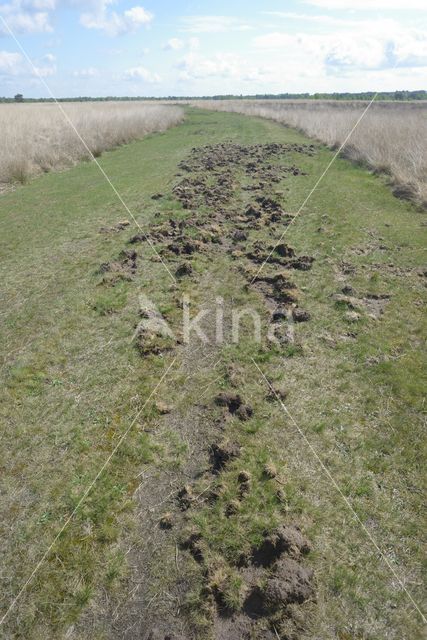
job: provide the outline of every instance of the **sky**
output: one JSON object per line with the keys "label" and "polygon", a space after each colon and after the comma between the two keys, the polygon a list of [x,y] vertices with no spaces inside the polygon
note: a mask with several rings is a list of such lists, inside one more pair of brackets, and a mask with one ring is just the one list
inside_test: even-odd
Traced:
{"label": "sky", "polygon": [[56,97],[99,96],[170,96],[304,92],[385,91],[427,89],[427,0],[262,0],[217,0],[213,1],[145,0],[100,0],[0,0],[0,96],[49,97],[49,91]]}

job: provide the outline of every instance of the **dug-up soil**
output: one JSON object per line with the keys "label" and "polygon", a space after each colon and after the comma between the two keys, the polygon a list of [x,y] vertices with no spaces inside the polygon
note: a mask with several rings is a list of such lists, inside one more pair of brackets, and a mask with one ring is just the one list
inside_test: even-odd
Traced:
{"label": "dug-up soil", "polygon": [[[203,478],[207,487],[218,486],[218,479],[241,454],[239,443],[228,440],[227,425],[231,418],[244,423],[254,417],[254,409],[243,395],[237,382],[224,392],[214,395],[208,390],[190,406],[178,409],[161,402],[155,436],[174,431],[189,444],[190,453],[179,470],[161,469],[143,475],[134,497],[139,518],[138,536],[142,543],[126,552],[130,571],[125,599],[101,602],[96,616],[107,636],[113,638],[155,640],[180,640],[206,637],[218,640],[297,638],[303,616],[298,611],[316,597],[315,579],[309,560],[310,543],[297,525],[285,518],[281,526],[264,532],[262,541],[230,568],[240,584],[241,601],[231,608],[224,595],[222,570],[230,564],[224,561],[221,569],[206,557],[206,542],[201,534],[191,528],[192,518],[202,506],[214,503],[218,496],[214,489],[197,494],[196,484]],[[221,282],[214,265],[226,260],[233,278],[244,293],[256,293],[263,302],[272,332],[283,346],[289,342],[289,320],[298,323],[310,321],[310,315],[299,303],[301,296],[291,276],[297,270],[310,270],[314,260],[283,241],[277,245],[261,237],[259,232],[266,231],[265,237],[282,232],[292,222],[293,216],[284,209],[285,192],[277,189],[290,177],[305,175],[290,158],[317,153],[314,145],[270,143],[247,146],[231,143],[195,148],[179,166],[176,182],[170,194],[153,194],[153,200],[159,202],[166,196],[178,200],[186,214],[181,220],[169,218],[149,228],[149,238],[180,284],[198,289],[202,310],[220,290]],[[192,393],[202,372],[213,367],[220,348],[213,343],[196,347],[164,334],[156,311],[142,308],[136,324],[142,319],[135,346],[142,358],[163,357],[166,353],[178,355],[186,380],[181,394]],[[146,233],[138,233],[128,237],[120,254],[100,266],[103,287],[114,287],[121,281],[137,278],[141,268],[140,249],[148,246]],[[252,488],[253,479],[247,471],[239,475],[238,500],[227,505],[227,517],[232,518]],[[188,613],[187,603],[195,581],[200,588],[200,602],[205,622],[203,631]],[[200,256],[213,266],[200,275],[194,265]],[[101,229],[102,234],[126,231],[124,220],[114,227]],[[283,399],[285,392],[279,390],[265,401]],[[208,336],[216,330],[211,321],[203,326]],[[265,470],[274,482],[275,468]],[[373,312],[383,303],[371,301]],[[277,483],[278,501],[281,487]]]}

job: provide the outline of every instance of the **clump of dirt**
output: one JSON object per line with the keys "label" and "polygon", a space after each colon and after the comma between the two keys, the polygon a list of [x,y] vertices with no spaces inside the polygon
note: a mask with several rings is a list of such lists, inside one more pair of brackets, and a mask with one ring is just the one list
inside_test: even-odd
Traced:
{"label": "clump of dirt", "polygon": [[262,214],[260,208],[259,208],[251,204],[246,207],[244,214],[246,218],[253,219],[253,218],[258,219],[260,218]]}
{"label": "clump of dirt", "polygon": [[133,275],[137,269],[137,252],[134,250],[123,250],[119,256],[120,261],[121,259],[121,264],[124,268],[129,270]]}
{"label": "clump of dirt", "polygon": [[167,246],[167,250],[177,255],[185,255],[190,256],[195,253],[199,252],[203,250],[203,243],[200,241],[186,238],[185,236],[180,236]]}
{"label": "clump of dirt", "polygon": [[237,410],[235,413],[238,418],[243,421],[247,421],[251,418],[253,414],[253,410],[251,406],[246,404],[242,404]]}
{"label": "clump of dirt", "polygon": [[230,413],[237,416],[240,420],[245,421],[249,419],[253,414],[253,410],[251,406],[244,403],[240,395],[226,392],[222,392],[215,397],[215,402],[218,406],[222,406],[227,407]]}
{"label": "clump of dirt", "polygon": [[249,483],[251,479],[251,476],[249,472],[245,470],[241,470],[243,471],[239,472],[238,479],[238,481],[240,484]]}
{"label": "clump of dirt", "polygon": [[192,533],[186,540],[182,542],[181,547],[184,550],[188,550],[196,561],[200,563],[204,562],[204,557],[201,540],[202,542],[202,538],[199,533]]}
{"label": "clump of dirt", "polygon": [[122,231],[128,227],[131,223],[127,220],[124,220],[120,221],[111,227],[104,227],[104,226],[99,229],[99,233],[102,233],[106,234],[111,233],[116,233]]}
{"label": "clump of dirt", "polygon": [[103,275],[101,284],[114,286],[116,284],[120,281],[126,280],[131,281],[137,270],[137,261],[138,255],[136,251],[124,249],[119,255],[117,259],[110,262],[102,263],[99,268],[99,273]]}
{"label": "clump of dirt", "polygon": [[264,536],[264,540],[259,547],[253,549],[251,561],[255,566],[270,567],[284,552],[296,557],[306,554],[310,551],[310,544],[307,539],[296,526],[282,526],[271,533]]}
{"label": "clump of dirt", "polygon": [[[187,221],[182,221],[178,222],[171,218],[166,222],[160,224],[152,225],[149,231],[149,238],[161,241],[167,238],[174,238],[182,233],[182,231],[188,223]],[[131,237],[128,241],[129,244],[135,244],[147,241],[148,237],[148,233],[141,232]]]}
{"label": "clump of dirt", "polygon": [[161,415],[165,415],[171,413],[172,409],[169,405],[162,401],[158,401],[154,404],[157,410]]}
{"label": "clump of dirt", "polygon": [[271,462],[265,464],[263,470],[263,474],[266,478],[273,479],[277,477],[278,473],[276,466]]}
{"label": "clump of dirt", "polygon": [[292,261],[293,262],[288,263],[288,267],[291,268],[304,271],[310,270],[314,261],[314,258],[310,256],[299,256],[299,257]]}
{"label": "clump of dirt", "polygon": [[290,246],[285,244],[286,243],[281,243],[275,247],[275,251],[279,256],[287,258],[293,258],[295,255],[295,250],[291,247]]}
{"label": "clump of dirt", "polygon": [[238,513],[240,507],[240,503],[236,500],[231,500],[226,507],[225,512],[226,517],[230,517],[235,514]]}
{"label": "clump of dirt", "polygon": [[262,264],[266,262],[279,264],[289,269],[306,270],[312,269],[311,268],[315,258],[308,256],[297,256],[294,249],[284,244],[280,244],[277,246],[265,246],[262,242],[258,241],[247,251],[246,255],[251,261],[258,264]]}
{"label": "clump of dirt", "polygon": [[186,485],[180,489],[177,495],[177,500],[179,505],[182,510],[188,509],[192,504],[194,500],[194,496],[193,491],[191,485]]}
{"label": "clump of dirt", "polygon": [[215,402],[218,406],[222,406],[227,407],[230,413],[235,413],[240,406],[242,405],[243,401],[240,395],[227,392],[220,392],[215,398]]}
{"label": "clump of dirt", "polygon": [[289,310],[284,307],[277,307],[274,311],[272,315],[272,321],[278,323],[276,322],[280,322],[284,321],[289,318]]}
{"label": "clump of dirt", "polygon": [[224,442],[219,444],[217,443],[211,445],[210,450],[210,457],[212,465],[212,469],[214,473],[220,472],[226,465],[230,461],[239,457],[240,455],[240,447],[237,443],[229,442]]}
{"label": "clump of dirt", "polygon": [[286,306],[282,305],[288,305],[288,309],[292,305],[296,303],[298,299],[298,295],[296,287],[289,279],[285,273],[279,272],[272,275],[265,274],[262,272],[253,279],[250,279],[249,286],[258,291],[263,295],[270,309],[275,316],[273,321],[281,321],[288,317]]}
{"label": "clump of dirt", "polygon": [[151,354],[158,355],[171,350],[176,346],[176,339],[159,311],[147,300],[145,306],[141,306],[139,313],[141,319],[135,330],[135,340],[136,346],[141,355],[146,356]]}
{"label": "clump of dirt", "polygon": [[139,233],[141,234],[137,234],[131,237],[128,241],[129,244],[134,244],[146,241],[146,237],[145,234]]}
{"label": "clump of dirt", "polygon": [[191,264],[187,262],[186,263],[182,263],[177,269],[175,273],[175,275],[179,278],[181,278],[185,276],[190,276],[193,272],[193,268]]}
{"label": "clump of dirt", "polygon": [[173,526],[173,517],[171,513],[165,513],[161,518],[159,522],[159,525],[161,529],[166,530],[171,529]]}
{"label": "clump of dirt", "polygon": [[334,294],[333,297],[334,301],[340,306],[347,308],[349,311],[345,314],[350,320],[352,318],[357,319],[354,313],[360,317],[360,312],[365,311],[368,316],[377,320],[382,316],[391,297],[389,294],[368,294],[363,297],[359,297],[343,294]]}
{"label": "clump of dirt", "polygon": [[376,319],[380,318],[384,313],[387,305],[391,297],[389,294],[381,294],[379,295],[369,294],[363,298],[363,303],[367,310],[368,314],[372,317]]}
{"label": "clump of dirt", "polygon": [[261,208],[263,223],[267,225],[280,222],[285,226],[289,224],[293,217],[290,213],[285,212],[279,202],[271,198],[263,196],[258,196],[256,199],[257,205]]}
{"label": "clump of dirt", "polygon": [[299,564],[292,558],[283,558],[275,566],[273,575],[268,579],[262,594],[262,605],[265,611],[273,612],[278,609],[295,602],[301,604],[312,596],[313,592],[312,580],[313,576],[313,571],[304,567]]}
{"label": "clump of dirt", "polygon": [[[351,252],[356,255],[371,255],[379,251],[386,251],[390,248],[383,244],[377,239],[376,240],[368,242],[362,245],[357,246],[352,248]],[[393,249],[398,250],[397,245]]]}
{"label": "clump of dirt", "polygon": [[251,476],[249,472],[244,470],[239,473],[238,477],[239,489],[239,500],[243,500],[246,495],[250,492],[251,488]]}
{"label": "clump of dirt", "polygon": [[307,311],[297,307],[292,309],[292,314],[293,320],[298,323],[303,322],[310,320],[310,315]]}
{"label": "clump of dirt", "polygon": [[247,240],[248,236],[248,234],[244,231],[240,230],[236,230],[233,234],[232,236],[232,240],[235,242],[243,242]]}
{"label": "clump of dirt", "polygon": [[288,391],[287,387],[283,384],[273,384],[269,390],[267,396],[267,400],[272,401],[278,401],[276,400],[282,401],[286,400],[288,395]]}

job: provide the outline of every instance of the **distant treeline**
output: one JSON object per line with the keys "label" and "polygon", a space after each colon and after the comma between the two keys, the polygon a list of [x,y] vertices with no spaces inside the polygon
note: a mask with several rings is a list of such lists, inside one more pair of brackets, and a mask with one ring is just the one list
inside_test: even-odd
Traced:
{"label": "distant treeline", "polygon": [[405,91],[386,92],[378,92],[373,91],[369,92],[353,93],[317,93],[313,94],[305,93],[260,94],[252,95],[219,95],[210,97],[204,96],[197,98],[172,98],[178,100],[187,99],[230,100],[248,99],[265,100],[299,100],[359,100],[368,101],[377,96],[378,100],[408,101],[419,100],[427,100],[427,91],[423,90],[411,91]]}
{"label": "distant treeline", "polygon": [[[369,101],[377,94],[377,100],[388,101],[404,101],[427,100],[427,91],[423,90],[411,91],[400,90],[391,92],[377,92],[372,91],[368,92],[352,93],[347,92],[343,93],[316,93],[312,94],[306,93],[259,94],[251,95],[235,95],[229,94],[225,95],[203,96],[168,96],[163,98],[147,97],[132,97],[126,96],[118,97],[114,96],[102,97],[90,97],[84,96],[73,98],[60,98],[57,102],[118,101],[144,101],[163,100],[178,101],[201,100],[243,100],[247,99],[266,100],[342,100],[356,100]],[[25,98],[21,93],[13,98],[0,98],[0,103],[27,102],[25,103],[38,102],[53,102],[54,100],[50,98]]]}

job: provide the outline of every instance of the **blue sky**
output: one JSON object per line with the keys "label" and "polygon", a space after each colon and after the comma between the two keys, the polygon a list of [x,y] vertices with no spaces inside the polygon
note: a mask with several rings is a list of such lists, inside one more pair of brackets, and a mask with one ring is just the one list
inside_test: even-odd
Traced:
{"label": "blue sky", "polygon": [[[299,1],[273,0],[218,0],[214,1],[130,0],[8,0],[0,3],[0,13],[56,97],[126,95],[156,96],[177,95],[209,95],[221,93],[258,93],[427,89],[427,0],[303,0]],[[30,97],[44,97],[49,94],[0,19],[0,96],[12,96],[19,91]]]}

